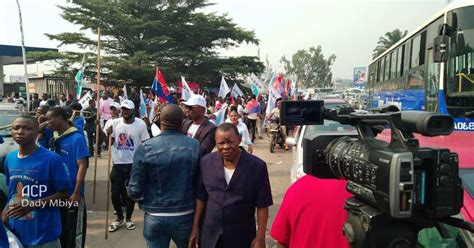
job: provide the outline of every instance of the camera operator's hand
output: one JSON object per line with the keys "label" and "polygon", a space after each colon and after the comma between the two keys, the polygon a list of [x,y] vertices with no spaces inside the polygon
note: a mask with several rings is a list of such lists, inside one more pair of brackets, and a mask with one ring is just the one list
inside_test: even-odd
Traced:
{"label": "camera operator's hand", "polygon": [[265,239],[263,238],[261,238],[257,236],[251,243],[251,247],[254,248],[264,248],[266,247],[265,243]]}

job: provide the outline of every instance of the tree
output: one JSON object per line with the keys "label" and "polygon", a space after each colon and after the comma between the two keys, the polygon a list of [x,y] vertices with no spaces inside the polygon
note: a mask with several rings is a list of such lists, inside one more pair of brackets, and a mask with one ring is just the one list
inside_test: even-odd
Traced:
{"label": "tree", "polygon": [[[155,67],[159,67],[163,72],[169,81],[174,81],[183,76],[190,81],[195,81],[206,84],[212,82],[218,83],[222,74],[232,80],[236,80],[252,72],[257,73],[263,71],[263,63],[259,62],[257,57],[244,56],[240,57],[223,57],[218,54],[217,49],[229,49],[238,46],[243,43],[259,43],[253,31],[248,31],[239,27],[229,18],[225,15],[209,14],[197,11],[209,5],[205,0],[184,1],[136,0],[107,1],[101,0],[81,0],[76,2],[74,6],[59,6],[63,10],[62,18],[80,27],[81,32],[68,32],[57,34],[46,34],[49,38],[60,42],[60,46],[69,45],[74,45],[88,52],[87,61],[89,66],[85,73],[93,78],[96,60],[95,54],[96,46],[95,37],[91,38],[87,36],[86,31],[97,35],[97,28],[101,29],[101,62],[102,74],[109,80],[129,80],[146,85],[150,84],[154,76]],[[59,53],[29,53],[31,57],[40,58],[59,59],[61,67],[55,72],[60,75],[66,74],[71,79],[75,73],[71,65],[80,62],[82,58],[82,54],[75,52],[63,52]]]}
{"label": "tree", "polygon": [[283,63],[287,74],[294,75],[299,82],[301,82],[304,87],[328,87],[332,86],[332,76],[331,67],[337,57],[334,54],[330,55],[326,60],[322,52],[321,46],[316,47],[318,48],[311,47],[307,50],[299,50],[294,54],[292,56],[291,61],[288,61],[284,55],[280,61]]}
{"label": "tree", "polygon": [[394,31],[385,33],[385,36],[379,37],[378,45],[376,47],[373,51],[373,59],[374,59],[380,55],[389,48],[400,40],[405,36],[407,35],[407,31],[406,29],[403,33],[400,29],[395,29]]}

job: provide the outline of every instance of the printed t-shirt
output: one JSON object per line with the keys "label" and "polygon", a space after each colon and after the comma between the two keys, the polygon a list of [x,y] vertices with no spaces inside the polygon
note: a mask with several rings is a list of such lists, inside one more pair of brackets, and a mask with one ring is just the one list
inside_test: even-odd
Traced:
{"label": "printed t-shirt", "polygon": [[137,146],[145,140],[150,139],[149,134],[147,130],[147,127],[144,121],[138,118],[135,118],[133,123],[127,125],[122,118],[117,120],[117,122],[113,130],[114,144],[112,152],[113,164],[133,164],[133,156],[136,150]]}
{"label": "printed t-shirt", "polygon": [[[9,187],[8,206],[15,204],[32,201],[50,196],[58,192],[71,190],[73,186],[70,180],[70,176],[66,166],[58,155],[39,146],[38,149],[27,157],[21,158],[18,157],[18,150],[11,152],[7,157],[5,161],[5,173]],[[58,239],[61,233],[61,223],[59,207],[47,207],[45,208],[35,208],[29,213],[21,218],[17,219],[9,218],[10,229],[19,239],[23,244],[28,246],[45,244],[54,240]]]}

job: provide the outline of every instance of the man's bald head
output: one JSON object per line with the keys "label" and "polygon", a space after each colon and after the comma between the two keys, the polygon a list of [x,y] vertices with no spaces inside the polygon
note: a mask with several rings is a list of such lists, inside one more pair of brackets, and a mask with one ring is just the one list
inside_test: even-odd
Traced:
{"label": "man's bald head", "polygon": [[179,106],[174,104],[169,104],[171,105],[166,105],[161,111],[160,119],[161,129],[164,130],[180,130],[184,117],[184,113]]}

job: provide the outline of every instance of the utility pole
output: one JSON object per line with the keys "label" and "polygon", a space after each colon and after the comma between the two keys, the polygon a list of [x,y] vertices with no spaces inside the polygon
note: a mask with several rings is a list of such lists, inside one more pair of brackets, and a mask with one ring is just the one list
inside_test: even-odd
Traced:
{"label": "utility pole", "polygon": [[24,35],[23,30],[22,17],[20,5],[19,0],[16,0],[16,1],[18,8],[19,17],[20,25],[21,38],[22,48],[22,53],[24,69],[25,83],[27,102],[27,111],[30,111],[30,100],[29,87],[29,83],[27,69],[26,54],[24,42]]}

